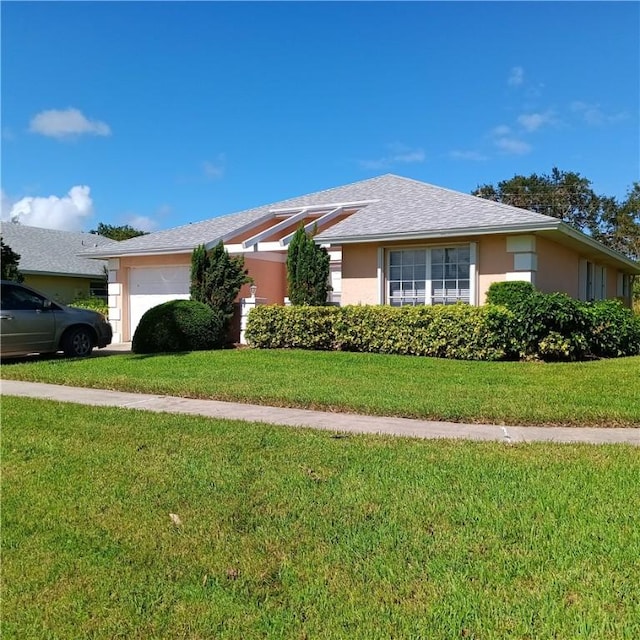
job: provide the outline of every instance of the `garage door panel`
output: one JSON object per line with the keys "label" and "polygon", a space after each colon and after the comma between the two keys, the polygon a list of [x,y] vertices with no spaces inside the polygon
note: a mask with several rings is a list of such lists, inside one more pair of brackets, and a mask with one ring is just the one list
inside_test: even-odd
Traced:
{"label": "garage door panel", "polygon": [[155,306],[174,299],[186,299],[190,297],[189,291],[190,285],[190,267],[173,267],[132,268],[129,276],[130,288],[130,325],[131,334],[132,338],[140,320],[146,311]]}

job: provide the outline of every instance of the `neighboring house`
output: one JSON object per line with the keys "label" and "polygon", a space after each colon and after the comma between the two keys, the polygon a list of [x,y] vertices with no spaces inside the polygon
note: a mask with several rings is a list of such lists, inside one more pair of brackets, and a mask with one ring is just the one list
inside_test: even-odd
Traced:
{"label": "neighboring house", "polygon": [[[154,305],[175,298],[189,298],[190,254],[199,243],[211,247],[221,240],[231,254],[244,254],[246,266],[257,287],[257,296],[262,302],[282,304],[286,295],[286,251],[291,237],[301,223],[309,230],[317,228],[316,240],[330,249],[333,301],[343,304],[446,304],[461,301],[476,305],[483,303],[488,286],[494,281],[527,280],[543,291],[561,291],[580,299],[622,298],[629,305],[631,276],[640,274],[640,265],[554,218],[390,174],[375,178],[180,227],[135,238],[92,250],[92,256],[109,259],[109,295],[110,319],[116,334],[114,341],[131,339],[142,314]],[[249,296],[249,288],[245,285],[239,297]]]}
{"label": "neighboring house", "polygon": [[19,268],[26,284],[41,291],[56,301],[66,304],[78,298],[85,298],[91,295],[106,296],[106,286],[105,271],[108,261],[91,259],[77,255],[83,251],[112,244],[111,240],[94,234],[63,231],[34,227],[12,222],[1,222],[0,231],[4,244],[20,255]]}

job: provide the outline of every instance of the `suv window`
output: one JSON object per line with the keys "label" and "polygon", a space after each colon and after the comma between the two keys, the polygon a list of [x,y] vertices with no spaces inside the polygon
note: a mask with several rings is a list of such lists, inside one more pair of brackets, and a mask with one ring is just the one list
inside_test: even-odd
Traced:
{"label": "suv window", "polygon": [[6,285],[2,287],[1,302],[1,307],[6,310],[42,310],[45,306],[45,298],[32,292],[15,285]]}

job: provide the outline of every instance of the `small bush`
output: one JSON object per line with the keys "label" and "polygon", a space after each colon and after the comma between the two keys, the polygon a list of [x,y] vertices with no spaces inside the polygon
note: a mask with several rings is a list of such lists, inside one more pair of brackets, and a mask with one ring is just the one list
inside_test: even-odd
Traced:
{"label": "small bush", "polygon": [[213,309],[206,304],[191,300],[173,300],[149,309],[142,317],[133,337],[132,348],[133,353],[150,353],[175,352],[212,349],[222,346],[225,334],[225,317],[222,311]]}
{"label": "small bush", "polygon": [[522,302],[535,293],[535,288],[530,282],[522,281],[507,281],[503,282],[494,282],[489,287],[486,294],[486,304],[502,305],[511,308]]}
{"label": "small bush", "polygon": [[87,309],[99,312],[106,317],[108,317],[108,307],[104,300],[101,298],[91,296],[87,298],[79,298],[70,303],[69,306],[78,308]]}

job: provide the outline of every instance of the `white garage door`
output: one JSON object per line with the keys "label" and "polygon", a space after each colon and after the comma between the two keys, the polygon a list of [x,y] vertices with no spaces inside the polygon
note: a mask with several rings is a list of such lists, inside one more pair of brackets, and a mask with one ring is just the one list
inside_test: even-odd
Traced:
{"label": "white garage door", "polygon": [[190,284],[190,267],[184,266],[174,266],[172,267],[132,268],[130,272],[129,282],[130,302],[130,325],[132,338],[142,316],[147,310],[164,302],[176,299],[188,299]]}

